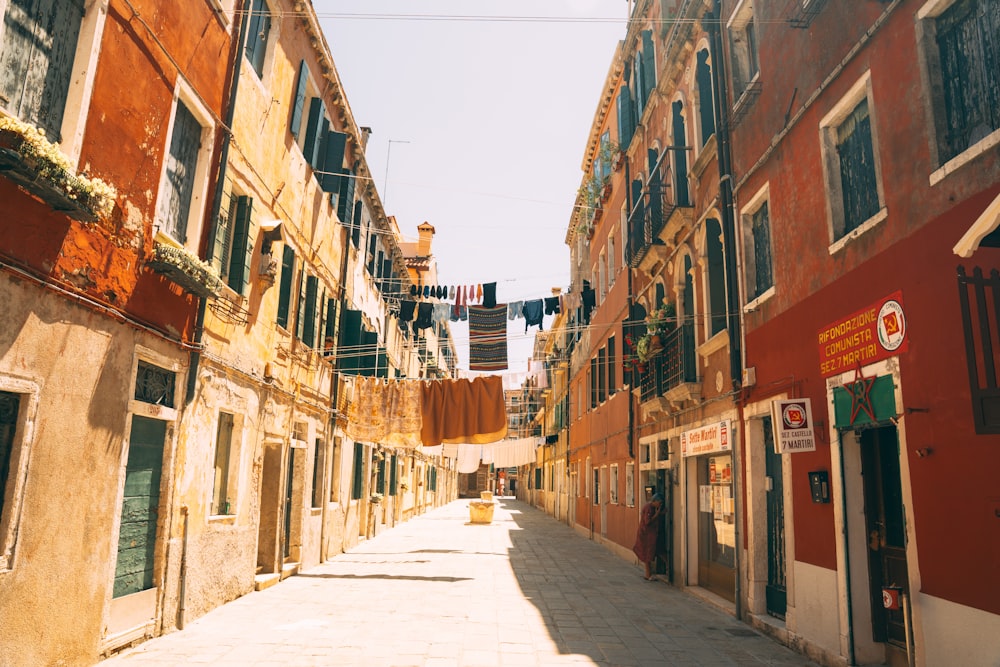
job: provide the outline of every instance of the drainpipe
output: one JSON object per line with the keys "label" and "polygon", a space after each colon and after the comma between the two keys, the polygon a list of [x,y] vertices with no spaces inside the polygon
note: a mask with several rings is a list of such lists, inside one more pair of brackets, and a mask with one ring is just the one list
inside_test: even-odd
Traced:
{"label": "drainpipe", "polygon": [[[210,254],[213,250],[218,229],[217,222],[221,206],[235,109],[241,66],[249,15],[252,9],[251,0],[245,0],[243,10],[239,15],[240,30],[232,60],[232,72],[224,127],[222,132],[219,167],[209,220],[209,231],[207,247]],[[205,316],[207,307],[207,299],[203,296],[200,300],[194,333],[194,342],[197,347],[191,352],[189,374],[187,380],[185,404],[189,404],[193,400],[197,382],[197,377],[200,360],[200,345],[202,340]]]}
{"label": "drainpipe", "polygon": [[181,507],[181,512],[183,519],[182,546],[180,570],[179,609],[177,626],[178,630],[183,630],[185,625],[186,595],[187,556],[189,537],[189,508],[185,505]]}
{"label": "drainpipe", "polygon": [[[714,103],[714,111],[716,119],[717,160],[720,177],[720,203],[722,222],[727,294],[727,330],[729,338],[730,371],[732,386],[738,390],[742,383],[742,355],[739,296],[737,283],[736,244],[736,217],[734,207],[729,118],[725,111],[730,108],[727,97],[725,61],[721,25],[721,0],[714,0],[711,11],[705,15],[704,25],[710,37],[712,56],[712,80]],[[743,609],[741,578],[741,565],[742,535],[740,517],[742,513],[742,486],[740,482],[742,476],[741,447],[733,447],[733,462],[736,473],[733,479],[735,510],[734,536],[736,541],[735,558],[735,579],[734,594],[736,619],[742,619]],[[742,419],[742,398],[737,393],[737,404]]]}

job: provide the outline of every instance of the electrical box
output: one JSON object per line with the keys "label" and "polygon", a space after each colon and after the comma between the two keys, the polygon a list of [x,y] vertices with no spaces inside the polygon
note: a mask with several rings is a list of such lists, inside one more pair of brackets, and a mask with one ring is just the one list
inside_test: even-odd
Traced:
{"label": "electrical box", "polygon": [[829,484],[829,476],[827,471],[814,471],[808,473],[809,477],[812,500],[815,503],[826,503],[830,502]]}

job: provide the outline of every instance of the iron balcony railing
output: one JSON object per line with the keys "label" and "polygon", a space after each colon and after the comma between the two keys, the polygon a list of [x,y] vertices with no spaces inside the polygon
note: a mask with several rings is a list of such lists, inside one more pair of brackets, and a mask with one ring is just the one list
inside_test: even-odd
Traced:
{"label": "iron balcony railing", "polygon": [[647,182],[647,188],[639,194],[628,218],[628,241],[627,254],[629,267],[637,268],[650,247],[660,242],[657,237],[676,207],[666,196],[665,180],[654,179]]}
{"label": "iron balcony railing", "polygon": [[662,350],[646,363],[646,370],[641,377],[640,386],[640,397],[643,402],[659,397],[680,384],[697,382],[697,369],[695,349],[695,334],[693,321],[688,320],[667,333],[661,335]]}

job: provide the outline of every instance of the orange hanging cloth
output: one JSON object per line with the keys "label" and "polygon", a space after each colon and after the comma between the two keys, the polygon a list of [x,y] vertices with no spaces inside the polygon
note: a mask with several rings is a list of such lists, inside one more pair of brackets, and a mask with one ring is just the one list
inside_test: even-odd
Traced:
{"label": "orange hanging cloth", "polygon": [[422,383],[421,399],[423,415],[421,430],[422,445],[429,448],[443,443],[454,444],[462,443],[485,444],[501,440],[507,435],[507,418],[502,378],[498,376],[482,376],[471,381],[466,379],[433,381]]}

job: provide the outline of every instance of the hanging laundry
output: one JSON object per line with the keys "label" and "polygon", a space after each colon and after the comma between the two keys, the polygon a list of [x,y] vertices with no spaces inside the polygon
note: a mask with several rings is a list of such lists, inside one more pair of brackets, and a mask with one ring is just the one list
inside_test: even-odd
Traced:
{"label": "hanging laundry", "polygon": [[496,288],[497,284],[495,281],[491,283],[486,283],[482,285],[483,297],[483,301],[482,305],[487,308],[492,308],[496,306]]}
{"label": "hanging laundry", "polygon": [[596,307],[596,294],[594,289],[590,288],[585,288],[582,293],[583,317],[584,321],[589,323],[591,311]]}
{"label": "hanging laundry", "polygon": [[453,284],[453,286],[450,286],[450,294],[448,298],[452,300],[456,299],[456,288]]}
{"label": "hanging laundry", "polygon": [[523,317],[523,309],[524,301],[514,301],[509,304],[508,319],[512,320]]}
{"label": "hanging laundry", "polygon": [[410,295],[413,296],[417,296],[417,285],[411,285],[410,288]]}
{"label": "hanging laundry", "polygon": [[[477,472],[480,466],[483,446],[471,444],[457,444],[456,469],[458,473],[468,474]],[[446,453],[448,445],[445,445]]]}
{"label": "hanging laundry", "polygon": [[536,437],[515,439],[507,439],[484,446],[484,450],[490,450],[492,461],[495,468],[504,468],[525,465],[536,462],[537,458],[536,448],[543,443],[542,438]]}
{"label": "hanging laundry", "polygon": [[544,299],[545,309],[545,314],[549,315],[561,313],[560,312],[559,296],[552,296]]}
{"label": "hanging laundry", "polygon": [[505,437],[507,430],[507,418],[502,378],[498,376],[486,376],[473,379],[444,380],[421,383],[422,416],[421,441],[426,448],[444,443],[461,443],[480,444],[494,442]]}
{"label": "hanging laundry", "polygon": [[469,316],[469,306],[461,306],[459,313],[459,320],[464,322],[468,320]]}
{"label": "hanging laundry", "polygon": [[446,303],[433,303],[432,320],[436,323],[443,324],[449,321],[449,313],[451,309],[450,305]]}
{"label": "hanging laundry", "polygon": [[355,441],[376,442],[398,447],[415,448],[421,444],[422,409],[422,394],[419,382],[391,381],[359,376],[354,379],[353,395],[348,408],[348,417],[345,433]]}
{"label": "hanging laundry", "polygon": [[476,292],[476,298],[477,302],[482,302],[483,293],[483,289],[482,284],[478,284],[476,287],[477,291]]}
{"label": "hanging laundry", "polygon": [[543,328],[543,301],[539,299],[524,302],[523,313],[526,321],[525,332],[527,332],[529,326],[538,326],[541,331]]}
{"label": "hanging laundry", "polygon": [[415,332],[419,330],[429,328],[433,323],[433,304],[429,303],[419,303],[417,310],[417,317],[413,325],[413,328]]}
{"label": "hanging laundry", "polygon": [[534,380],[533,385],[535,388],[542,389],[548,388],[548,375],[546,371],[545,360],[536,360],[534,359],[529,362],[529,374]]}
{"label": "hanging laundry", "polygon": [[413,320],[415,309],[417,304],[413,301],[405,300],[401,300],[400,307],[399,318],[400,322],[409,322]]}
{"label": "hanging laundry", "polygon": [[493,308],[487,308],[480,306],[472,306],[468,307],[470,346],[469,359],[471,371],[493,371],[504,370],[508,368],[507,353],[506,318],[507,305],[502,304]]}
{"label": "hanging laundry", "polygon": [[423,295],[425,298],[429,298],[430,294],[430,287],[429,285],[425,285],[423,291]]}

